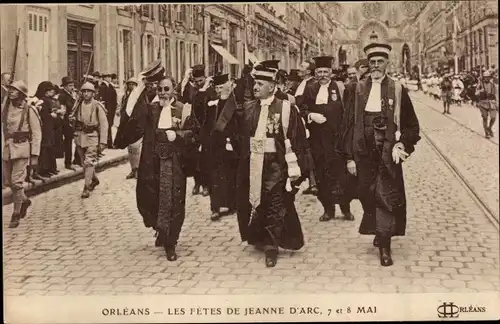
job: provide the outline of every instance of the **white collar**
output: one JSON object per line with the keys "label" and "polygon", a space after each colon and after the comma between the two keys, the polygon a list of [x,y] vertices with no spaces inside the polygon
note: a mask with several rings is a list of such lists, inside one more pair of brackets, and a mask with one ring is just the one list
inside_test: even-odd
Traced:
{"label": "white collar", "polygon": [[262,99],[260,100],[260,104],[261,106],[266,105],[270,105],[275,98],[275,97],[273,94],[272,96],[266,99]]}

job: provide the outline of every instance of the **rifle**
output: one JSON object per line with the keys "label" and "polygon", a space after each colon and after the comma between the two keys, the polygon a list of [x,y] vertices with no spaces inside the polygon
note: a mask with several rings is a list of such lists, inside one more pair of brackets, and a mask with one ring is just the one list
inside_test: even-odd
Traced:
{"label": "rifle", "polygon": [[[12,83],[14,79],[15,75],[16,64],[17,60],[18,49],[18,45],[20,36],[20,30],[19,28],[16,34],[16,39],[15,43],[14,52],[13,63],[11,73],[11,78],[10,83]],[[8,103],[8,94],[4,99],[3,97],[2,107],[4,107],[6,109],[5,114],[5,119],[7,115]]]}

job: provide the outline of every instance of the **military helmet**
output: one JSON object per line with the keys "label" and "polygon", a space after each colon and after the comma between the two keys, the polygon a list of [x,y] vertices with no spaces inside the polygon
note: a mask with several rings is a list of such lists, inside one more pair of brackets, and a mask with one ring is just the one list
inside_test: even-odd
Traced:
{"label": "military helmet", "polygon": [[23,81],[19,80],[13,82],[7,87],[13,88],[19,91],[25,96],[27,97],[28,95],[28,90],[26,85]]}
{"label": "military helmet", "polygon": [[126,84],[133,83],[137,85],[138,85],[138,82],[136,78],[132,77],[128,79],[126,83]]}
{"label": "military helmet", "polygon": [[92,83],[88,82],[85,82],[82,86],[80,90],[82,91],[87,90],[89,90],[95,92],[95,87]]}

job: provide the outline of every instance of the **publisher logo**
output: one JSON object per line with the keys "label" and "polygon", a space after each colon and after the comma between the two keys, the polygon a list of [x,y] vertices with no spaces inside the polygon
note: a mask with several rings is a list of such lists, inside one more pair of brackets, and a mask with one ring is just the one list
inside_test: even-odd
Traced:
{"label": "publisher logo", "polygon": [[446,303],[448,302],[444,302],[443,304],[437,307],[438,317],[441,318],[458,318],[459,316],[459,307],[457,306],[452,302]]}

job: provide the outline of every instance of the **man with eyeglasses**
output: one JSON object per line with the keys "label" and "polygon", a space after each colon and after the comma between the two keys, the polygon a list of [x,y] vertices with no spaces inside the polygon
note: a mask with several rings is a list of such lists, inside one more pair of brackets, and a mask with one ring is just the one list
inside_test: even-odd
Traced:
{"label": "man with eyeglasses", "polygon": [[241,238],[265,254],[265,263],[267,267],[274,267],[277,263],[278,249],[299,250],[304,244],[303,233],[294,203],[295,183],[306,170],[303,164],[307,150],[307,142],[303,125],[298,112],[288,100],[278,99],[275,95],[277,68],[273,67],[274,61],[264,61],[255,66],[252,75],[255,79],[254,94],[257,100],[238,105],[238,134],[241,144],[237,185],[238,204],[237,202],[239,228]]}
{"label": "man with eyeglasses", "polygon": [[350,173],[358,176],[359,193],[364,212],[359,230],[360,234],[375,235],[373,245],[379,248],[381,266],[389,266],[393,264],[391,253],[391,237],[405,235],[406,227],[406,202],[402,164],[415,149],[415,146],[420,139],[419,132],[419,123],[406,89],[386,75],[391,46],[383,43],[372,43],[363,48],[368,58],[371,72],[367,79],[357,83],[355,92],[346,92],[346,118],[353,118],[349,121],[344,121],[343,125],[351,129],[343,129],[345,135],[343,145],[344,153],[348,160],[347,167]]}
{"label": "man with eyeglasses", "polygon": [[175,81],[170,77],[161,76],[157,86],[157,95],[147,107],[146,113],[140,114],[139,118],[133,118],[134,114],[123,124],[123,131],[128,135],[125,144],[133,144],[138,138],[143,138],[143,143],[137,178],[137,188],[136,193],[137,205],[146,227],[154,229],[158,235],[154,246],[163,246],[168,262],[177,260],[176,248],[185,216],[186,180],[192,172],[185,163],[186,153],[191,151],[197,144],[198,123],[193,113],[190,104],[183,104],[175,99]]}

